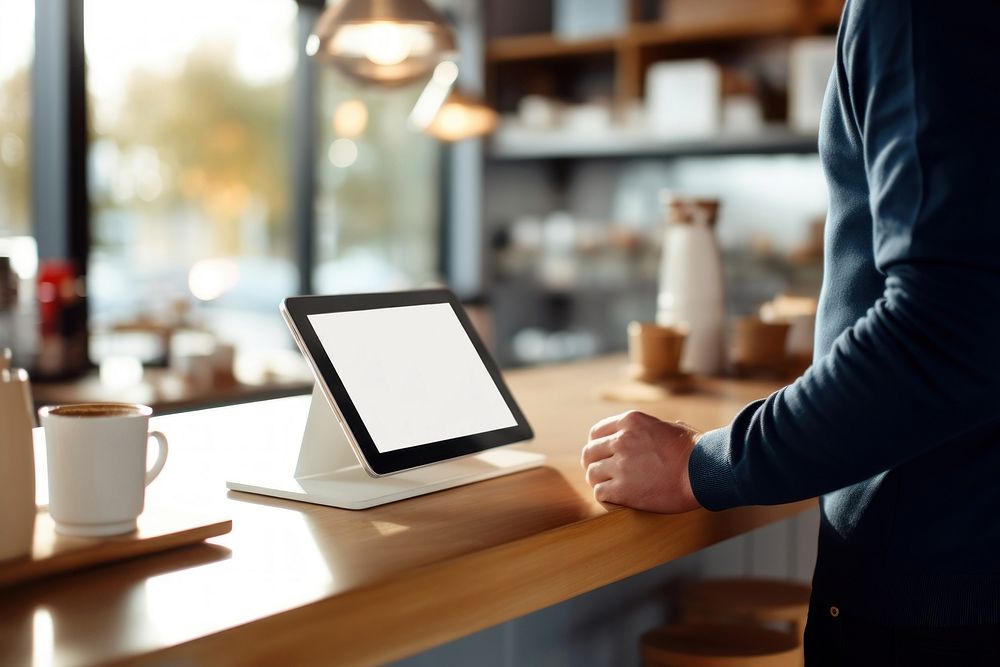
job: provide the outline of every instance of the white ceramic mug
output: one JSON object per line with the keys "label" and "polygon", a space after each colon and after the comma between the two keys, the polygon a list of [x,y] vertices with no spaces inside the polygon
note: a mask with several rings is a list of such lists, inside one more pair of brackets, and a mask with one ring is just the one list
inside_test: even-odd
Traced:
{"label": "white ceramic mug", "polygon": [[[49,511],[58,533],[74,536],[105,536],[130,532],[137,528],[136,518],[143,512],[145,488],[162,470],[168,451],[166,438],[161,432],[147,430],[152,409],[145,405],[113,403],[91,403],[45,407],[38,412],[45,431],[49,487]],[[153,466],[147,470],[147,444],[150,437],[158,442],[158,454]]]}

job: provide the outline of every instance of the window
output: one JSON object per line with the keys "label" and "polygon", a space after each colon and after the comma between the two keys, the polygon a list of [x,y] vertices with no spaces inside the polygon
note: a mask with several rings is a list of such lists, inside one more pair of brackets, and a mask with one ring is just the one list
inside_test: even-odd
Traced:
{"label": "window", "polygon": [[423,86],[387,90],[367,88],[354,83],[332,70],[323,69],[320,76],[320,115],[323,128],[318,158],[316,291],[323,293],[390,290],[417,287],[440,279],[438,272],[439,234],[439,144],[410,127],[407,118]]}
{"label": "window", "polygon": [[89,190],[93,214],[90,262],[91,321],[98,327],[190,308],[218,334],[237,343],[285,345],[286,335],[276,310],[280,298],[297,291],[289,208],[290,82],[296,62],[295,26],[297,7],[294,0],[174,0],[163,4],[128,0],[86,0],[85,32],[90,110]]}
{"label": "window", "polygon": [[0,237],[30,234],[30,84],[34,39],[34,3],[26,0],[0,0]]}

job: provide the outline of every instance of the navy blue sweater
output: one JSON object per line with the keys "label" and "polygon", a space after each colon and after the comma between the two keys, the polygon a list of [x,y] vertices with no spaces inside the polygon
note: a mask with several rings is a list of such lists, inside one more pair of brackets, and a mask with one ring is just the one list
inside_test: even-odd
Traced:
{"label": "navy blue sweater", "polygon": [[821,495],[821,527],[813,596],[856,617],[898,626],[943,626],[1000,622],[1000,74],[1000,1],[848,0],[838,36],[837,62],[828,87],[821,124],[820,149],[830,193],[824,280],[819,310],[814,364],[797,382],[744,409],[729,426],[704,434],[692,454],[689,470],[696,498],[713,511],[746,504],[777,504]]}

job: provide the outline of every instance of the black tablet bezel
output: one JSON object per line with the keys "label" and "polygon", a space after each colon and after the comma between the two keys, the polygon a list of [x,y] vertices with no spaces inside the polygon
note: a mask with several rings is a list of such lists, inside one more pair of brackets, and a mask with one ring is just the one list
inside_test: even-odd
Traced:
{"label": "black tablet bezel", "polygon": [[[282,303],[282,308],[297,332],[297,342],[305,347],[306,357],[312,360],[314,375],[328,388],[371,471],[378,475],[390,474],[475,453],[532,438],[533,432],[524,415],[511,394],[495,362],[475,330],[456,296],[448,289],[341,295],[288,297]],[[516,421],[516,426],[434,442],[384,453],[379,452],[342,381],[307,317],[314,314],[433,304],[449,303]]]}

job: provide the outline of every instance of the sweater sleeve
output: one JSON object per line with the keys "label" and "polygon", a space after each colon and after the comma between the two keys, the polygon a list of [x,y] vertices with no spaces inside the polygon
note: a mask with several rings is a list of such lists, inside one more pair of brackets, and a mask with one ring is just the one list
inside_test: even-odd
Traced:
{"label": "sweater sleeve", "polygon": [[874,263],[885,279],[883,294],[797,382],[742,410],[729,426],[703,434],[692,453],[689,469],[694,494],[705,507],[716,510],[744,504],[776,504],[812,497],[858,483],[1000,420],[1000,128],[1000,84],[996,69],[998,4],[850,0],[857,10],[841,26],[840,102],[846,121],[854,127],[864,159],[874,231]]}

